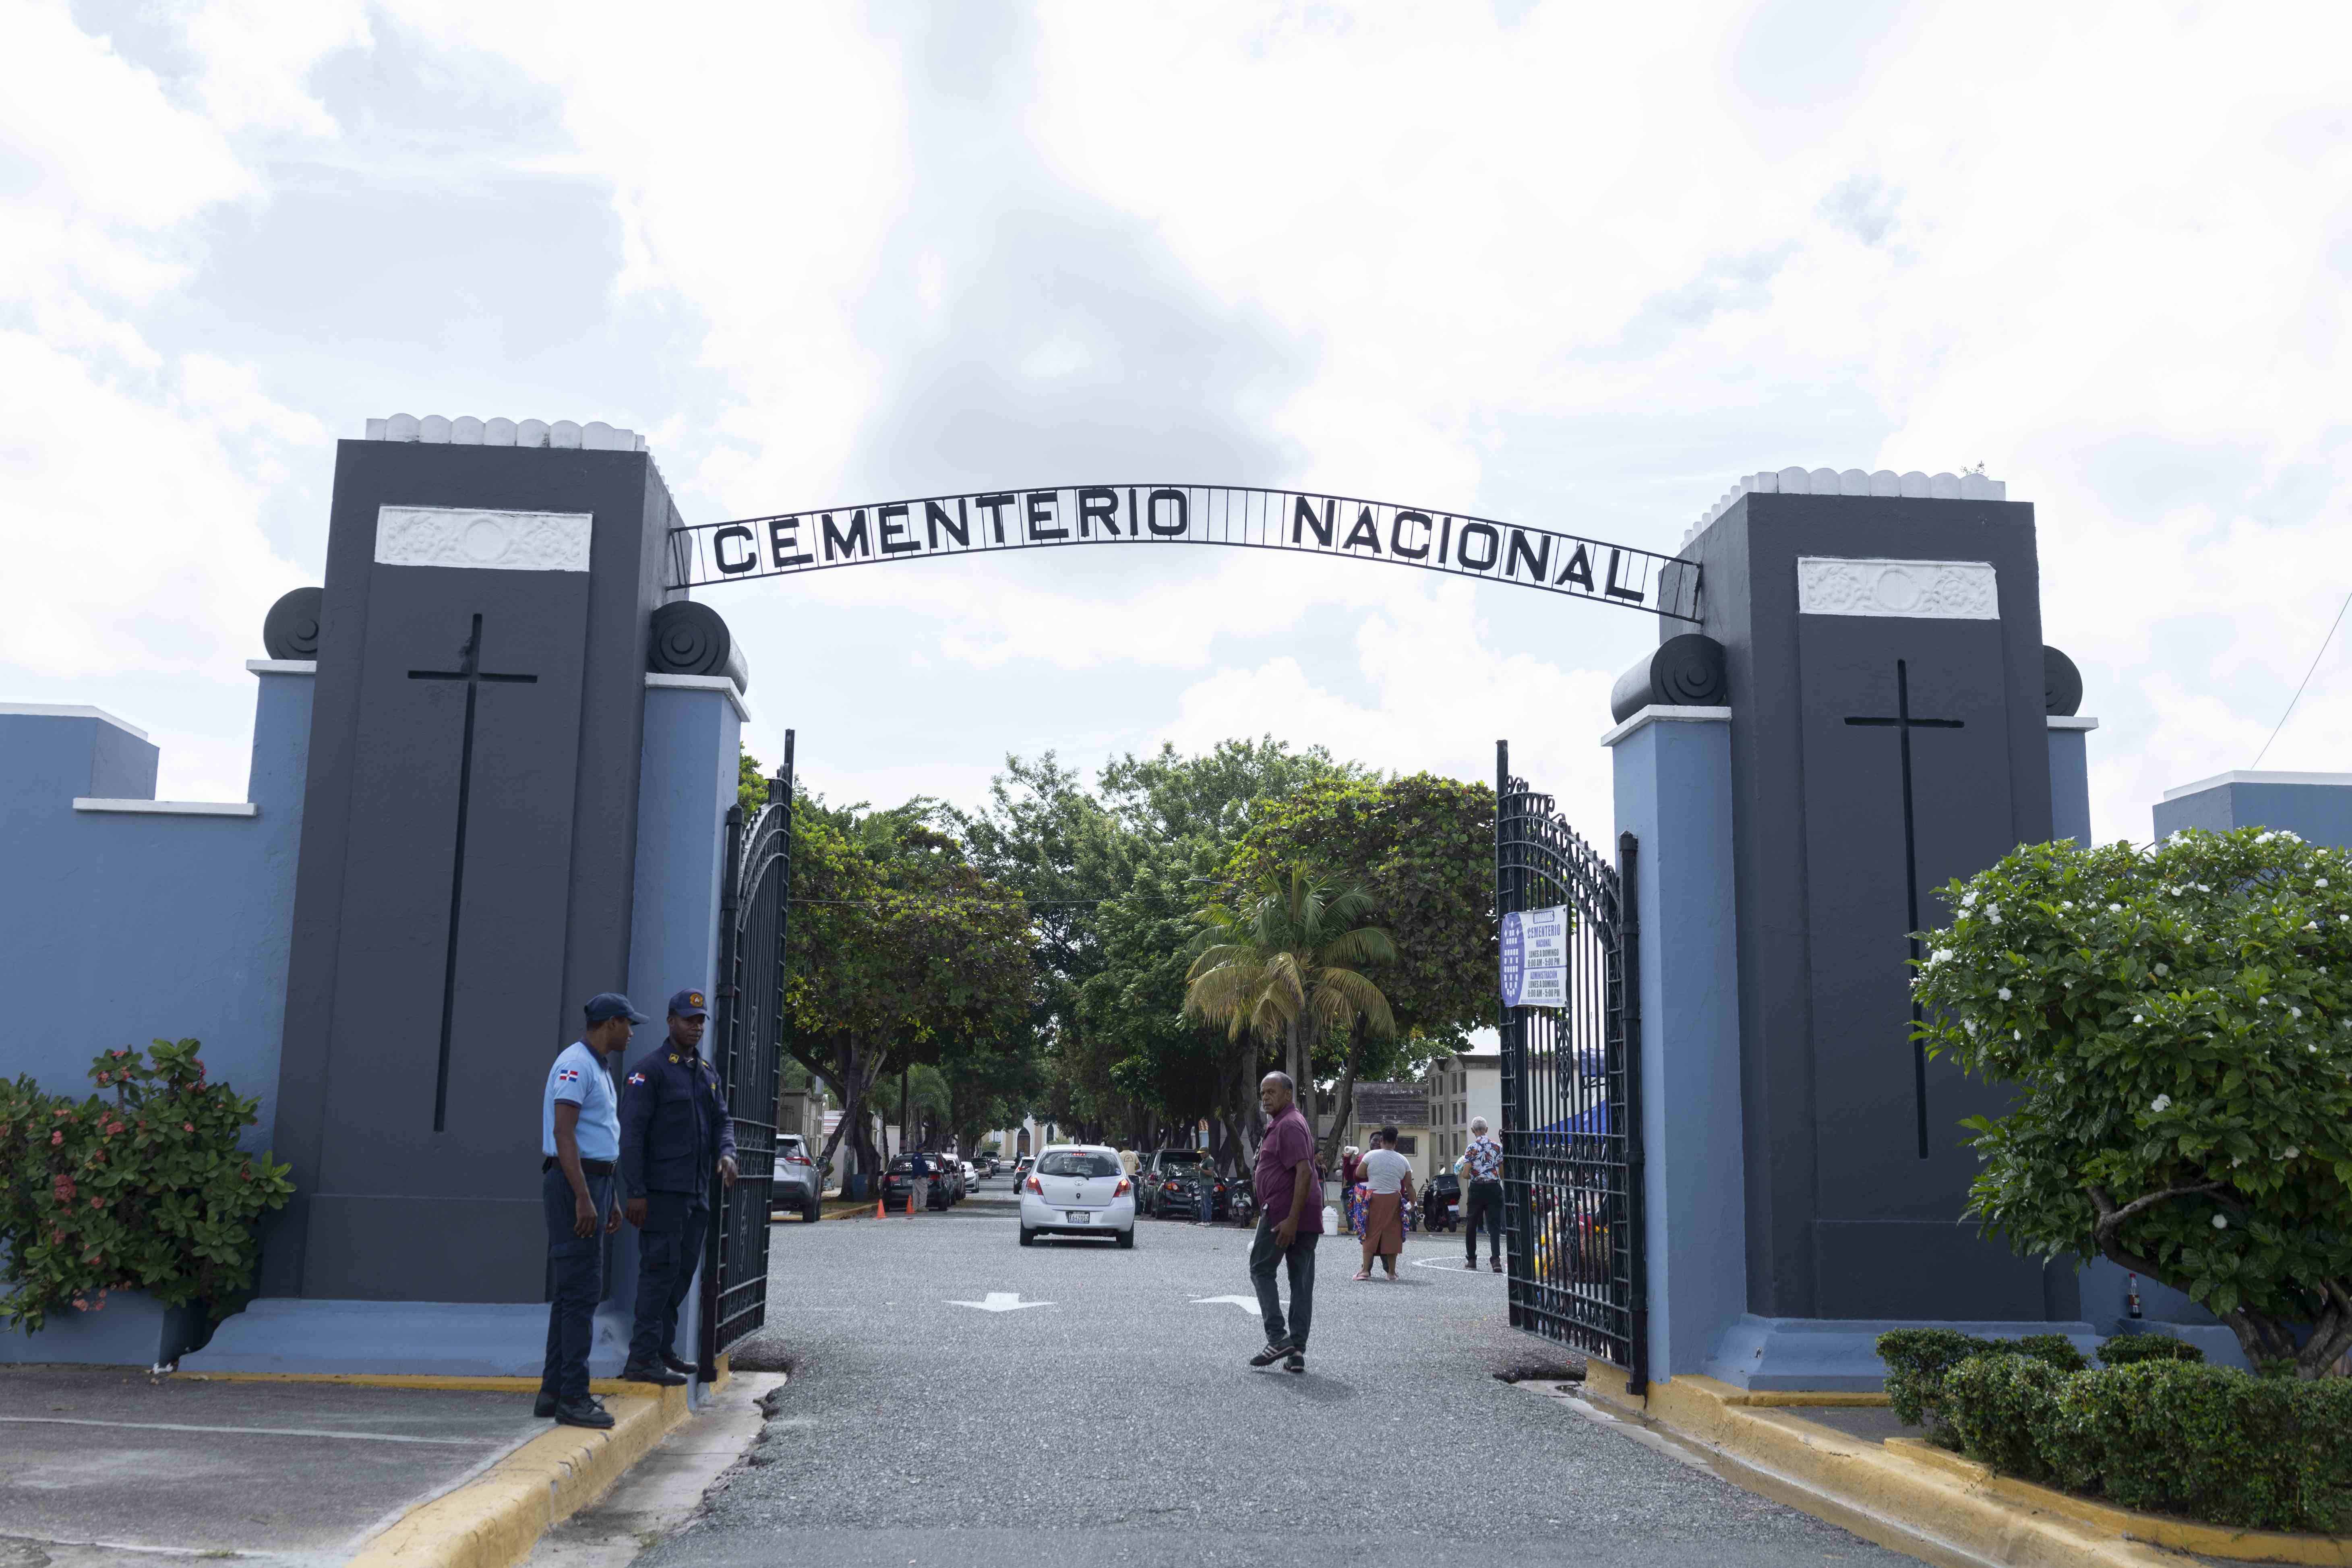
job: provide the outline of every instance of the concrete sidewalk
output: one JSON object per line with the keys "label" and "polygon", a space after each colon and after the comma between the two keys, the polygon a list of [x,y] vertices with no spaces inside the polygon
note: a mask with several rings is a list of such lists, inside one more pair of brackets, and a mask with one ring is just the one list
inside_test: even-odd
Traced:
{"label": "concrete sidewalk", "polygon": [[291,1382],[205,1381],[120,1367],[16,1365],[0,1367],[0,1564],[47,1560],[61,1568],[136,1560],[140,1554],[236,1553],[241,1560],[273,1564],[336,1564],[408,1510],[467,1481],[553,1425],[531,1415],[531,1394]]}

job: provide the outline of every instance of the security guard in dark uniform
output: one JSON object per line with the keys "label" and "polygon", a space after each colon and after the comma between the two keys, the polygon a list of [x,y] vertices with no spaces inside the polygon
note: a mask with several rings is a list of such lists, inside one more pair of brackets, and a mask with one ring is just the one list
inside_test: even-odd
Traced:
{"label": "security guard in dark uniform", "polygon": [[687,989],[670,997],[667,1009],[668,1040],[629,1072],[622,1100],[619,1162],[625,1197],[622,1213],[640,1232],[640,1267],[633,1339],[623,1379],[668,1385],[684,1384],[692,1366],[672,1351],[679,1309],[694,1277],[699,1245],[709,1223],[709,1182],[714,1171],[730,1189],[737,1180],[737,1154],[731,1119],[719,1076],[699,1051],[708,1015],[703,992]]}

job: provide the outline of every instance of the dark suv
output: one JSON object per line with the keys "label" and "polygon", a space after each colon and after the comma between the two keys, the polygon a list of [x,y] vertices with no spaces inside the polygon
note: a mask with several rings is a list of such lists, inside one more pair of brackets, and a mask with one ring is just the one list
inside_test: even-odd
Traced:
{"label": "dark suv", "polygon": [[905,1213],[910,1198],[924,1209],[945,1209],[952,1199],[934,1157],[919,1154],[896,1156],[890,1161],[882,1178],[880,1198],[887,1210],[893,1213]]}
{"label": "dark suv", "polygon": [[1161,1218],[1171,1213],[1191,1218],[1198,1213],[1197,1181],[1215,1181],[1215,1173],[1205,1153],[1198,1150],[1177,1149],[1154,1152],[1139,1167],[1136,1183],[1139,1212]]}

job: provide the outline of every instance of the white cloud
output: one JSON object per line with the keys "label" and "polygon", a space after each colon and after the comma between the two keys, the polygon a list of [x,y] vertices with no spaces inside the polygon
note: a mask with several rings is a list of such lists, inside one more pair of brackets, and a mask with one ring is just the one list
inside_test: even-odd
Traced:
{"label": "white cloud", "polygon": [[[2351,582],[2352,438],[2338,412],[2352,347],[2352,100],[2340,73],[2352,17],[2342,6],[1916,5],[1881,30],[1800,6],[1487,7],[1430,4],[1005,9],[914,16],[750,5],[654,27],[615,5],[540,12],[427,0],[390,12],[217,0],[178,15],[185,70],[162,78],[53,5],[0,0],[13,65],[0,136],[26,175],[0,195],[0,538],[10,568],[63,586],[0,629],[0,666],[45,679],[213,667],[249,649],[260,603],[295,575],[257,521],[398,384],[530,382],[521,309],[538,273],[442,279],[434,149],[473,182],[593,183],[618,250],[596,305],[540,334],[595,337],[646,315],[671,334],[632,382],[641,406],[589,411],[656,432],[666,471],[698,516],[835,499],[850,476],[1002,464],[1007,484],[1098,477],[1026,471],[1034,456],[1177,450],[1252,471],[1190,474],[1479,508],[1667,544],[1734,474],[1784,464],[1954,468],[1980,459],[2040,510],[2046,626],[2088,677],[2097,831],[2139,835],[2163,786],[2251,762]],[[1394,574],[1208,553],[1144,575],[1090,559],[829,574],[792,586],[811,620],[919,658],[942,706],[1015,701],[1024,735],[1097,738],[1109,720],[1055,707],[1069,682],[1136,670],[1127,731],[1211,740],[1292,719],[1374,762],[1487,776],[1495,735],[1511,734],[1528,773],[1605,826],[1605,677],[1560,639],[1601,634]],[[477,336],[385,342],[383,300],[356,289],[304,322],[306,358],[207,294],[220,233],[292,192],[395,253],[387,275],[478,296]],[[2264,765],[2343,770],[2352,658],[2336,652]],[[1268,652],[1265,639],[1336,613],[1360,618],[1353,669]],[[851,767],[885,720],[829,738],[827,764],[896,788],[922,766]],[[415,132],[385,151],[333,121],[344,93]],[[383,76],[429,55],[415,93],[318,68],[358,49]],[[123,570],[94,586],[73,552],[95,537],[128,540]],[[776,635],[794,677],[834,668],[844,647]],[[550,131],[506,139],[520,84],[547,95]],[[938,741],[940,776],[963,778],[994,755]],[[364,176],[396,153],[400,188]]]}

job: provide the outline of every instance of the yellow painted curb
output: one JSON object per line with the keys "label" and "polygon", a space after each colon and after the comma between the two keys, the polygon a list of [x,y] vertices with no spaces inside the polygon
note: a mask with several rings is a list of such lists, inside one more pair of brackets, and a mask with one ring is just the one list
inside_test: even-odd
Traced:
{"label": "yellow painted curb", "polygon": [[2226,1558],[2352,1568],[2352,1540],[2207,1527],[2098,1504],[1993,1475],[1983,1467],[1913,1441],[1864,1439],[1805,1419],[1790,1408],[1785,1394],[1766,1403],[1714,1379],[1689,1375],[1651,1384],[1646,1397],[1627,1394],[1624,1371],[1597,1361],[1589,1363],[1584,1396],[1596,1405],[1662,1429],[1728,1461],[1727,1478],[1889,1547],[1951,1563],[2000,1563],[2021,1568],[2178,1568],[2173,1550]]}
{"label": "yellow painted curb", "polygon": [[685,1389],[624,1384],[645,1392],[615,1397],[608,1406],[616,1422],[609,1431],[561,1426],[530,1441],[465,1486],[415,1508],[362,1548],[350,1562],[353,1568],[505,1568],[527,1559],[544,1531],[598,1499],[690,1415]]}

